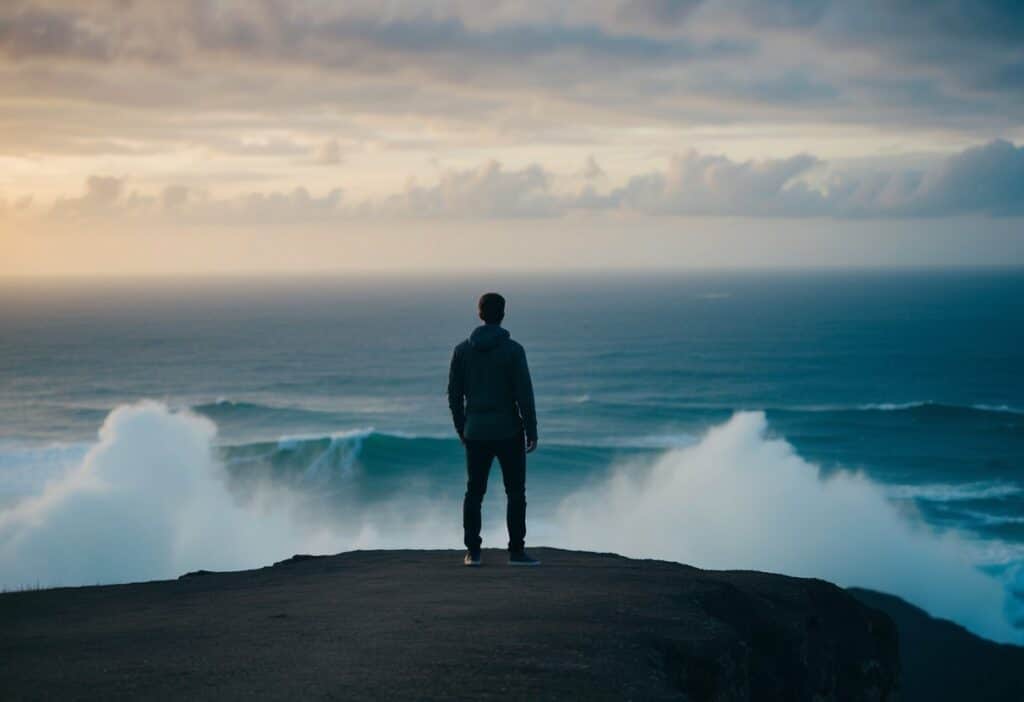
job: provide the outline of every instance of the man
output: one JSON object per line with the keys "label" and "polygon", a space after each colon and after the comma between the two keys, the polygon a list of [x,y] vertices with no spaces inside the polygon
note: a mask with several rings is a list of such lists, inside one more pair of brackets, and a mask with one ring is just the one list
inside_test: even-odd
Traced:
{"label": "man", "polygon": [[465,566],[479,566],[481,562],[481,507],[493,458],[498,458],[507,496],[507,517],[509,565],[535,566],[541,564],[525,552],[525,485],[526,455],[537,447],[537,430],[532,385],[524,350],[501,326],[505,311],[505,299],[498,293],[490,292],[481,296],[478,303],[479,318],[485,323],[473,331],[470,337],[455,347],[449,373],[448,398],[455,428],[466,450],[467,484],[463,508],[464,543],[467,549],[464,559]]}

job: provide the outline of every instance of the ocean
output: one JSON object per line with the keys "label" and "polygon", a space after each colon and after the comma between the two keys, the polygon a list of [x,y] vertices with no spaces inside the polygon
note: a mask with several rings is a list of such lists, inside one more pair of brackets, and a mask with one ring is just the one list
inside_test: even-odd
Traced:
{"label": "ocean", "polygon": [[[476,326],[474,300],[484,290],[500,290],[509,300],[505,325],[527,350],[537,397],[540,444],[528,467],[528,543],[686,562],[704,568],[769,570],[887,591],[992,639],[1024,643],[1024,272],[1017,270],[922,271],[918,270],[453,276],[448,277],[348,276],[302,279],[37,280],[0,282],[0,587],[75,585],[176,577],[189,570],[258,567],[300,552],[386,547],[461,547],[462,451],[452,432],[444,393],[451,350]],[[501,476],[495,466],[484,508],[486,548],[505,546]]]}

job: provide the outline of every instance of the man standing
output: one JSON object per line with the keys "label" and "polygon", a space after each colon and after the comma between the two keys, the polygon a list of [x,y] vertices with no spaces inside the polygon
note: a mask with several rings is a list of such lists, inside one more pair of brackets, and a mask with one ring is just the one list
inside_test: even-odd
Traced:
{"label": "man standing", "polygon": [[537,444],[537,431],[532,384],[524,350],[501,325],[505,311],[505,299],[498,293],[490,292],[481,296],[478,303],[479,318],[485,323],[473,331],[469,338],[455,347],[449,372],[448,399],[455,428],[466,450],[467,484],[463,508],[464,541],[467,551],[463,563],[468,566],[480,566],[481,542],[481,507],[493,458],[498,458],[507,496],[507,516],[509,564],[535,566],[541,564],[525,552],[525,490],[526,454],[533,451]]}

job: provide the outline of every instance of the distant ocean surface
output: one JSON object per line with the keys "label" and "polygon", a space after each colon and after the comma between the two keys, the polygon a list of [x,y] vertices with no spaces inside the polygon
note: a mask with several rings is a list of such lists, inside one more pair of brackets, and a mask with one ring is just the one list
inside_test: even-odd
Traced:
{"label": "distant ocean surface", "polygon": [[[296,280],[0,282],[0,586],[72,584],[175,577],[186,570],[255,567],[303,550],[415,546],[461,547],[462,455],[450,425],[444,393],[451,349],[475,327],[474,298],[487,289],[499,290],[510,300],[506,326],[526,348],[537,395],[540,447],[528,463],[529,544],[575,547],[684,561],[703,567],[772,570],[887,590],[992,638],[1020,642],[1024,614],[1024,273],[1017,271],[919,272],[913,271],[553,276],[433,279],[351,278]],[[485,505],[485,546],[503,547],[503,494],[496,466]]]}

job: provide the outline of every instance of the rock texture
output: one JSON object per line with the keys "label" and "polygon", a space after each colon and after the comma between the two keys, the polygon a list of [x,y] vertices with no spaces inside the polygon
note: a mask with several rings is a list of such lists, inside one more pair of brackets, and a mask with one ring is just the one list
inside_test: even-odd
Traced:
{"label": "rock texture", "polygon": [[357,699],[808,700],[894,700],[898,675],[897,632],[888,617],[827,582],[751,572],[714,572],[665,562],[632,560],[612,555],[536,549],[542,568],[508,568],[500,551],[485,551],[481,569],[464,569],[457,551],[366,551],[319,558],[298,557],[258,570],[229,573],[200,572],[172,581],[14,593],[0,595],[0,699],[18,699]]}

